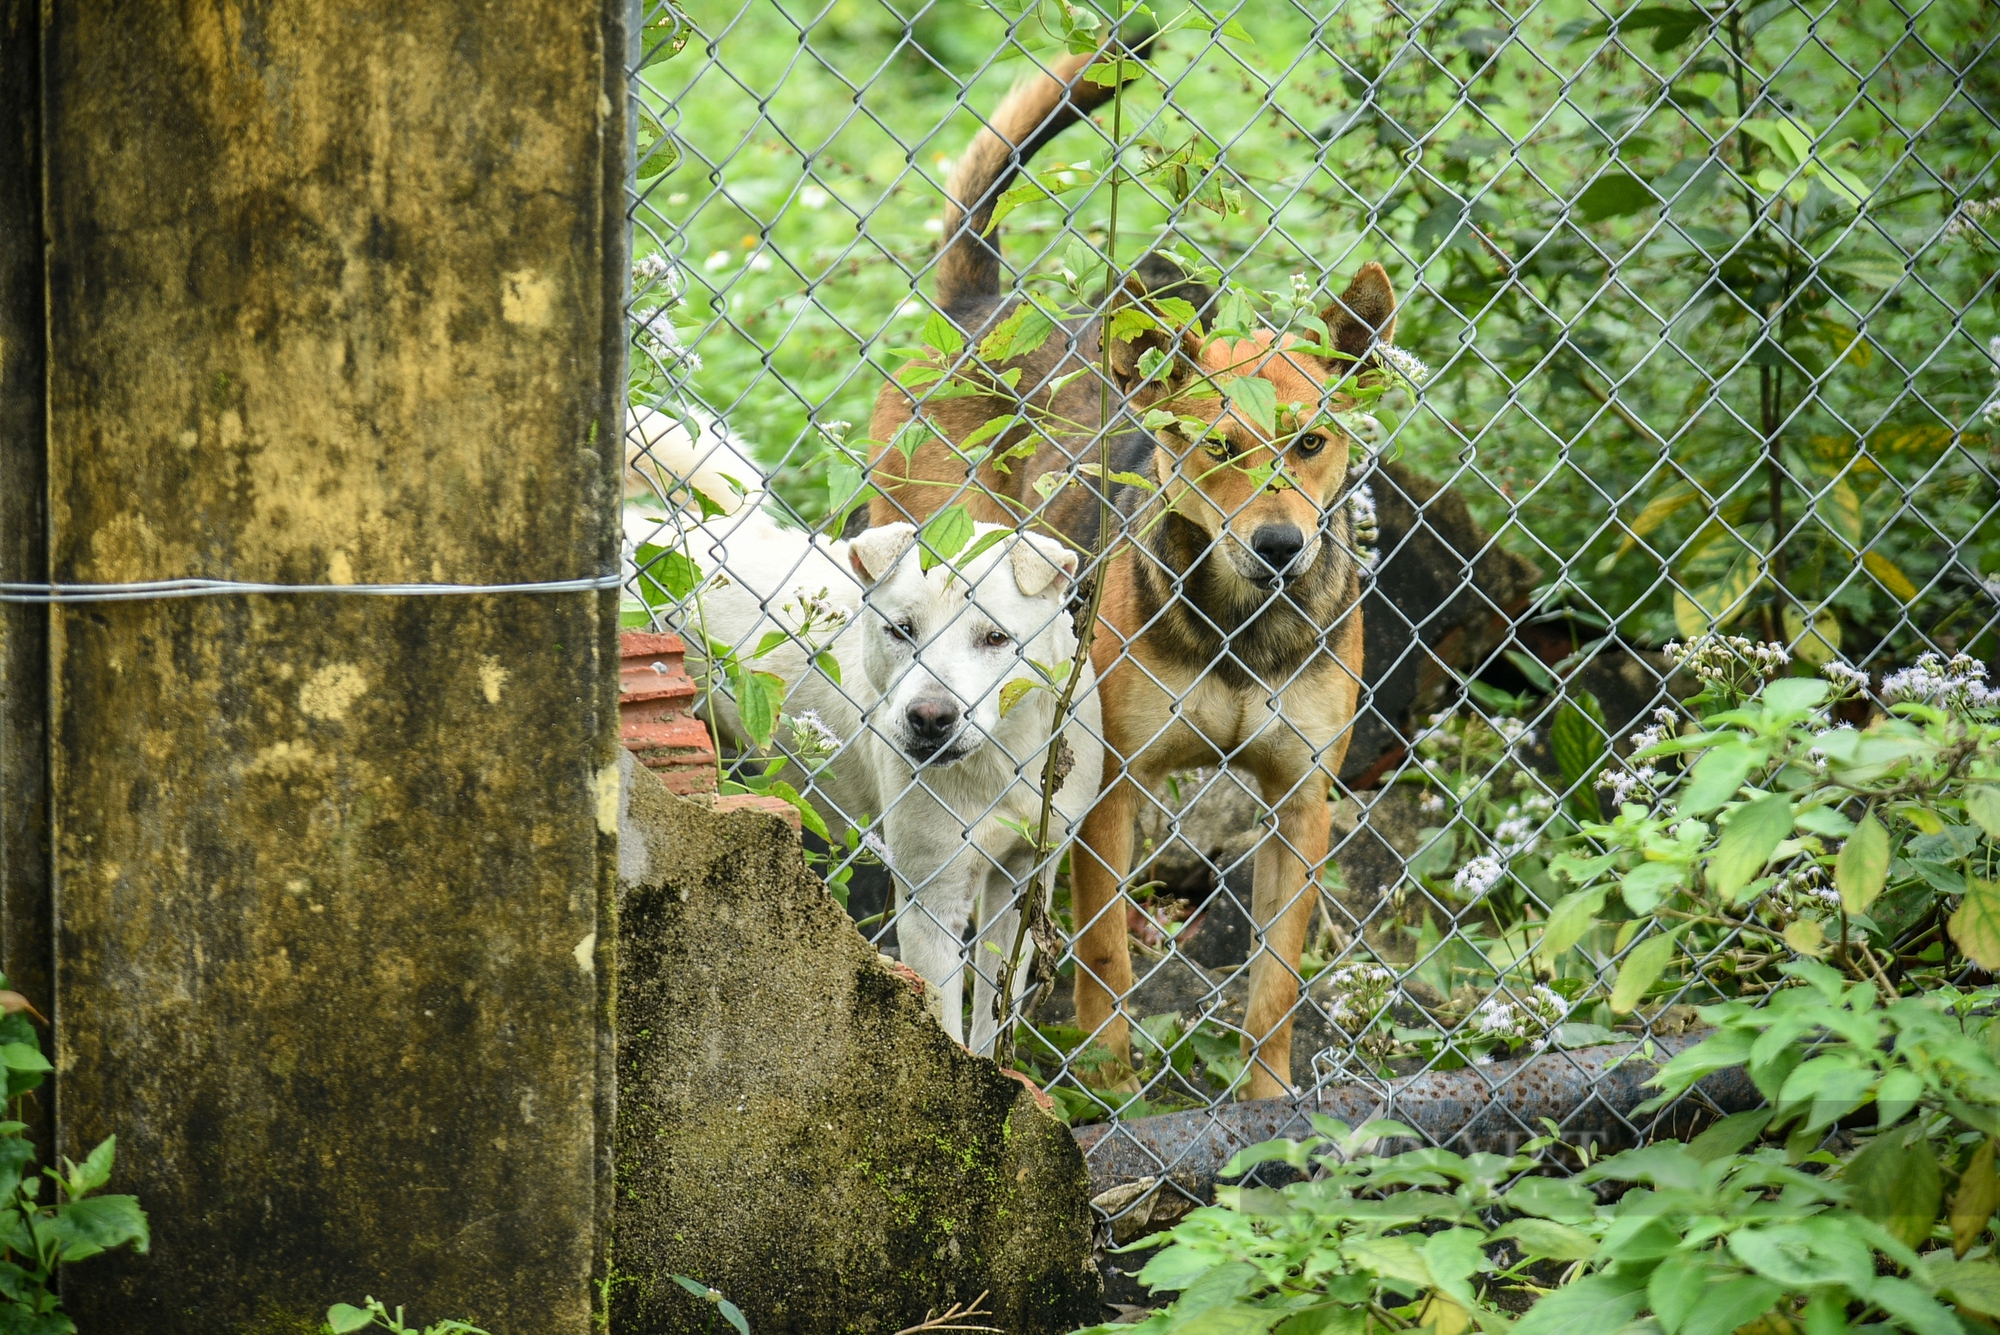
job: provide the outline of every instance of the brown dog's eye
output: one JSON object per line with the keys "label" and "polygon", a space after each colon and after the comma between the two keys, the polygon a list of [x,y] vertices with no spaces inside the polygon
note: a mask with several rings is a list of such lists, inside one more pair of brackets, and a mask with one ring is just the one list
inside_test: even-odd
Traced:
{"label": "brown dog's eye", "polygon": [[1296,446],[1298,452],[1308,455],[1316,453],[1323,448],[1326,443],[1326,439],[1321,433],[1314,432],[1304,434],[1297,439]]}
{"label": "brown dog's eye", "polygon": [[990,648],[1000,648],[1008,646],[1012,643],[1011,637],[997,629],[988,631],[984,638],[984,644]]}
{"label": "brown dog's eye", "polygon": [[1211,438],[1204,442],[1204,448],[1209,455],[1217,459],[1228,459],[1234,452],[1230,441],[1225,437]]}

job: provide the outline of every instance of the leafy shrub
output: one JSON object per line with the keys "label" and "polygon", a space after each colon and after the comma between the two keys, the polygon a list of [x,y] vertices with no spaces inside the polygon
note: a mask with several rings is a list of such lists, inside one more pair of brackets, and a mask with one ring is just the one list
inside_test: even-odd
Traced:
{"label": "leafy shrub", "polygon": [[[95,1194],[108,1183],[113,1169],[116,1137],[109,1137],[91,1150],[81,1165],[64,1158],[61,1170],[44,1169],[39,1177],[27,1171],[36,1154],[23,1120],[0,1121],[0,1248],[0,1335],[73,1335],[77,1327],[63,1311],[54,1287],[56,1269],[126,1245],[143,1254],[150,1246],[149,1224],[135,1196]],[[52,1068],[42,1053],[29,1002],[18,993],[0,989],[0,1065],[5,1067],[5,1098],[13,1103],[40,1086]],[[43,1177],[54,1185],[47,1199],[42,1196]]]}
{"label": "leafy shrub", "polygon": [[1273,1142],[1239,1153],[1224,1176],[1280,1162],[1309,1176],[1284,1188],[1234,1187],[1145,1245],[1160,1247],[1139,1278],[1180,1298],[1138,1329],[1274,1331],[1292,1335],[1425,1327],[1443,1335],[1511,1327],[1517,1335],[1601,1335],[1643,1318],[1662,1335],[1723,1335],[1752,1325],[1762,1335],[1835,1335],[1850,1328],[1955,1335],[2000,1318],[2000,1268],[1989,1227],[2000,1198],[2000,989],[1954,986],[1965,965],[2000,968],[2000,698],[1971,659],[1930,657],[1878,684],[1890,707],[1860,729],[1833,717],[1859,711],[1867,677],[1835,663],[1823,679],[1774,676],[1789,665],[1782,647],[1711,637],[1675,651],[1703,685],[1698,695],[1642,733],[1636,753],[1598,776],[1622,800],[1614,820],[1580,822],[1548,869],[1577,887],[1534,924],[1540,968],[1581,953],[1593,971],[1616,960],[1607,1006],[1617,1014],[1692,994],[1713,1032],[1657,1070],[1656,1112],[1714,1072],[1741,1066],[1769,1106],[1721,1120],[1690,1142],[1664,1141],[1598,1160],[1575,1150],[1571,1177],[1540,1176],[1553,1134],[1511,1157],[1424,1149],[1382,1154],[1382,1141],[1414,1136],[1395,1122],[1350,1128],[1316,1117],[1314,1139]]}
{"label": "leafy shrub", "polygon": [[[2000,1066],[1993,1058],[2000,991],[1940,992],[1884,1003],[1875,988],[1809,962],[1785,966],[1790,986],[1764,1008],[1737,1001],[1703,1011],[1719,1032],[1669,1062],[1655,1077],[1664,1104],[1712,1071],[1744,1063],[1773,1106],[1724,1118],[1690,1142],[1660,1142],[1592,1162],[1567,1179],[1532,1175],[1543,1138],[1512,1157],[1424,1148],[1391,1155],[1371,1152],[1382,1140],[1414,1135],[1393,1121],[1350,1128],[1315,1116],[1315,1138],[1260,1144],[1236,1155],[1223,1175],[1238,1177],[1260,1163],[1283,1162],[1312,1176],[1283,1188],[1220,1188],[1217,1201],[1137,1247],[1159,1247],[1138,1278],[1180,1298],[1135,1327],[1098,1326],[1097,1334],[1219,1331],[1319,1335],[1425,1327],[1444,1335],[1512,1329],[1515,1335],[1605,1335],[1647,1315],[1662,1335],[1725,1335],[1758,1321],[1768,1335],[1866,1330],[1959,1335],[2000,1315],[2000,1272],[1988,1229],[2000,1192],[1993,1161],[2000,1127]],[[1819,1148],[1828,1129],[1872,1100],[1877,1123],[1853,1151]],[[1783,1144],[1756,1144],[1789,1130]]]}

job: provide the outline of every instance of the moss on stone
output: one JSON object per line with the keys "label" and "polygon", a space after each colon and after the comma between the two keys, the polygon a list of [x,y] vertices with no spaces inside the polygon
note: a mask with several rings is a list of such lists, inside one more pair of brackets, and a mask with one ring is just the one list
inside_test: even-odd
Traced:
{"label": "moss on stone", "polygon": [[673,797],[649,773],[636,772],[621,837],[646,841],[645,870],[621,888],[618,1191],[614,1328],[624,1335],[705,1330],[708,1313],[670,1279],[683,1273],[718,1288],[743,1308],[756,1335],[886,1335],[949,1303],[988,1293],[996,1324],[1011,1332],[1063,1331],[1092,1318],[1097,1294],[1084,1163],[1066,1128],[1021,1084],[948,1040],[908,980],[884,966],[804,864],[795,837],[778,821],[751,812],[719,815]]}

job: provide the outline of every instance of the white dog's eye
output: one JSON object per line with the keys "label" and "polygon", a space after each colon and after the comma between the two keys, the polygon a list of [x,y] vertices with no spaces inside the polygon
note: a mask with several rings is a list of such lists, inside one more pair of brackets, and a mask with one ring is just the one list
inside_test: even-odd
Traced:
{"label": "white dog's eye", "polygon": [[996,629],[988,631],[982,640],[985,646],[991,648],[999,648],[1006,647],[1012,644],[1012,638],[1003,631]]}
{"label": "white dog's eye", "polygon": [[915,628],[911,618],[904,617],[884,627],[892,639],[909,642],[915,639]]}

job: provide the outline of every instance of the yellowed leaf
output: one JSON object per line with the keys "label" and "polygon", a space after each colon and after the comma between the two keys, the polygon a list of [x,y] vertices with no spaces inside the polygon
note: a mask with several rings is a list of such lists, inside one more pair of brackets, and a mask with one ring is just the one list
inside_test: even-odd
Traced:
{"label": "yellowed leaf", "polygon": [[1862,561],[1866,570],[1872,575],[1894,596],[1906,603],[1914,601],[1918,595],[1918,589],[1895,564],[1879,552],[1871,551],[1863,554]]}
{"label": "yellowed leaf", "polygon": [[1969,1163],[1951,1199],[1949,1214],[1955,1255],[1961,1258],[1984,1231],[1996,1208],[2000,1208],[2000,1175],[1995,1172],[1995,1141],[1989,1137],[1978,1149]]}

